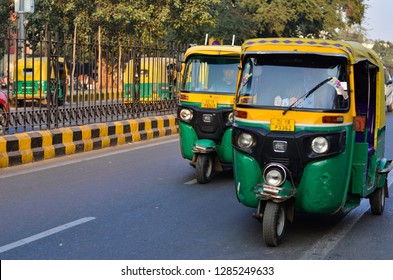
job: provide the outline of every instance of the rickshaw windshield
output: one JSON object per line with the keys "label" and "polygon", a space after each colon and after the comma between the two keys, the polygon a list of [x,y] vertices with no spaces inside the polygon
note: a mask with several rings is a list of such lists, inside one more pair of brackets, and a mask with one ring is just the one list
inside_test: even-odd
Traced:
{"label": "rickshaw windshield", "polygon": [[183,78],[181,88],[182,91],[192,91],[200,93],[205,93],[209,94],[213,93],[230,94],[234,95],[236,91],[236,83],[239,61],[239,57],[226,57],[220,56],[220,58],[208,56],[194,56],[191,58],[187,59]]}
{"label": "rickshaw windshield", "polygon": [[319,110],[338,111],[348,110],[349,102],[348,87],[347,60],[345,57],[321,55],[299,54],[259,54],[257,55],[249,55],[245,57],[236,101],[238,105],[245,105],[255,107],[271,107],[279,109],[308,110]]}

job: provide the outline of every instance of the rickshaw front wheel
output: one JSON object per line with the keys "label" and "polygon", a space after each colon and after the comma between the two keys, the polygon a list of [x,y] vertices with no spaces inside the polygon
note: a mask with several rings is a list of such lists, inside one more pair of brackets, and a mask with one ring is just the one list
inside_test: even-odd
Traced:
{"label": "rickshaw front wheel", "polygon": [[385,191],[385,186],[383,186],[383,187],[375,189],[373,193],[371,195],[369,199],[371,210],[373,215],[382,215],[383,211],[384,211],[385,199],[386,196]]}
{"label": "rickshaw front wheel", "polygon": [[281,203],[275,203],[271,201],[267,201],[263,217],[263,236],[265,243],[269,246],[274,247],[278,246],[284,234],[286,225],[285,206]]}
{"label": "rickshaw front wheel", "polygon": [[201,184],[205,184],[211,181],[211,180],[213,176],[213,156],[209,154],[201,154],[197,156],[196,165],[196,172],[197,182]]}

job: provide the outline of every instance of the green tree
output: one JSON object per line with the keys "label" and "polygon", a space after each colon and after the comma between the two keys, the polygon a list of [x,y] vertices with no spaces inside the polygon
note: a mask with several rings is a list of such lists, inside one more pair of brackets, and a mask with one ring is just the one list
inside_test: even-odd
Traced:
{"label": "green tree", "polygon": [[165,30],[165,37],[168,41],[172,41],[178,43],[192,43],[203,44],[206,32],[210,34],[211,28],[216,22],[214,15],[214,9],[222,0],[174,0],[172,1],[167,1],[169,14],[167,19],[164,24]]}
{"label": "green tree", "polygon": [[365,5],[362,0],[294,0],[290,1],[282,0],[244,0],[239,2],[239,7],[243,10],[243,14],[251,20],[254,24],[254,28],[258,37],[296,37],[298,36],[320,38],[320,37],[333,38],[337,38],[337,31],[346,27],[347,25],[360,24],[364,18]]}
{"label": "green tree", "polygon": [[388,66],[393,68],[393,43],[391,42],[386,42],[382,40],[378,40],[376,41],[375,41],[373,46],[373,50],[379,54],[382,61],[385,66]]}
{"label": "green tree", "polygon": [[363,0],[215,0],[167,0],[161,1],[147,0],[35,0],[35,13],[28,16],[29,23],[27,29],[29,36],[42,33],[47,23],[52,30],[71,34],[76,25],[79,38],[97,35],[99,25],[101,27],[103,39],[110,40],[129,39],[155,42],[159,39],[177,43],[203,43],[206,33],[230,43],[232,35],[236,35],[238,44],[249,37],[291,37],[295,36],[337,38],[342,35],[336,31],[362,23],[366,6]]}
{"label": "green tree", "polygon": [[232,35],[235,35],[235,44],[241,44],[244,40],[248,38],[255,37],[256,35],[253,23],[250,19],[250,17],[244,15],[244,11],[240,9],[239,4],[242,1],[227,0],[223,0],[214,5],[213,8],[214,21],[211,25],[207,27],[206,33],[208,33],[217,38],[223,40],[224,44],[230,44],[232,39]]}
{"label": "green tree", "polygon": [[13,11],[14,4],[14,0],[0,0],[0,35],[2,35],[7,34],[9,29],[15,29],[15,25],[13,21],[11,20],[16,20],[15,15]]}
{"label": "green tree", "polygon": [[16,19],[16,15],[13,11],[13,0],[0,0],[0,59],[2,58],[5,52],[6,52],[4,42],[5,44],[5,39],[9,37],[9,33],[10,29],[15,31],[16,27],[15,23]]}

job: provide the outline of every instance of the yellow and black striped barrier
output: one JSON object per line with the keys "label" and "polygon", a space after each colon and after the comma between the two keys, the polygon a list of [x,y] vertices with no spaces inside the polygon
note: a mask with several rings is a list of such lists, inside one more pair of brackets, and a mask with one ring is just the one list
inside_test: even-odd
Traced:
{"label": "yellow and black striped barrier", "polygon": [[146,140],[178,133],[178,123],[175,115],[148,117],[139,119],[110,122],[40,131],[34,131],[16,134],[12,135],[0,136],[0,168],[8,167],[56,157],[66,155],[100,149],[107,147]]}

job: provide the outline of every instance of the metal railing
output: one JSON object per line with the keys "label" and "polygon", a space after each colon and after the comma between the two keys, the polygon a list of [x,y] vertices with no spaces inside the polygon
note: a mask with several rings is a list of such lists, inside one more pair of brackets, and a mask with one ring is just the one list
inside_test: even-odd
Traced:
{"label": "metal railing", "polygon": [[36,40],[25,40],[4,38],[5,44],[4,55],[1,59],[0,75],[7,84],[1,90],[9,103],[9,110],[3,107],[3,118],[0,117],[0,132],[4,134],[11,134],[35,130],[41,130],[102,122],[130,119],[148,116],[155,116],[175,113],[178,102],[177,94],[178,82],[175,64],[182,59],[186,46],[168,44],[142,45],[135,42],[97,43],[92,40],[78,41],[66,36],[60,39],[58,35],[46,31],[45,36]]}

